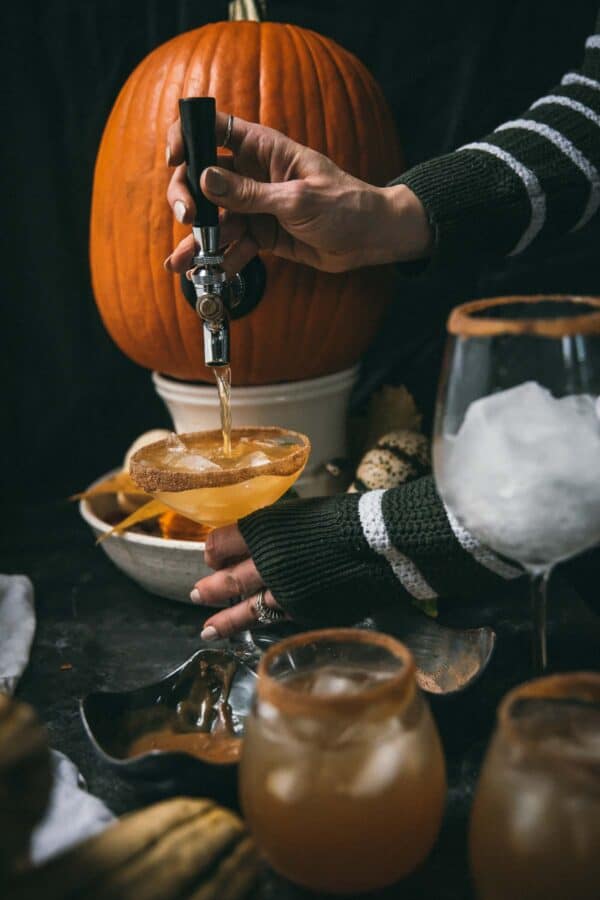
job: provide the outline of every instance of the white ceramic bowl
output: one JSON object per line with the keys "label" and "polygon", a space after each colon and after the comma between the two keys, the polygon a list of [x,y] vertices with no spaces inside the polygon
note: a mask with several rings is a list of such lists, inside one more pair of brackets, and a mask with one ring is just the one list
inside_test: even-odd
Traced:
{"label": "white ceramic bowl", "polygon": [[[189,594],[195,582],[211,571],[204,562],[204,543],[160,538],[133,532],[127,532],[121,535],[114,535],[103,541],[100,547],[117,567],[147,591],[162,597],[190,604]],[[97,538],[107,533],[112,527],[104,520],[118,510],[115,495],[102,495],[86,500],[80,501],[79,508],[82,517],[90,527]],[[111,472],[98,480],[95,485],[116,472]]]}

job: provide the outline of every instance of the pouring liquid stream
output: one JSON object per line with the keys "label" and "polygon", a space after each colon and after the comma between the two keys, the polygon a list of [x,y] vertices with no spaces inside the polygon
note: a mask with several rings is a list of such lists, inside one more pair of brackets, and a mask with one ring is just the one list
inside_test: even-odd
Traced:
{"label": "pouring liquid stream", "polygon": [[[215,367],[215,377],[219,396],[220,414],[223,443],[223,455],[230,458],[232,454],[231,435],[232,420],[231,409],[231,366]],[[238,652],[249,658],[254,658],[261,653],[254,643],[249,629],[245,629],[238,637]]]}
{"label": "pouring liquid stream", "polygon": [[228,366],[216,367],[214,371],[219,397],[221,426],[223,438],[223,453],[225,457],[231,457],[232,453],[231,440],[231,429],[232,425],[231,406],[231,368]]}

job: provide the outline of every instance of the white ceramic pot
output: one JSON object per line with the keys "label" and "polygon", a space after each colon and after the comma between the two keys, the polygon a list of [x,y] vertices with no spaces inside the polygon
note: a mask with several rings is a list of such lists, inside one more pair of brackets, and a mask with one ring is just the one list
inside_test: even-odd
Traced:
{"label": "white ceramic pot", "polygon": [[[358,366],[335,374],[302,381],[251,387],[233,385],[231,397],[232,403],[232,418],[234,426],[271,425],[297,430],[309,436],[312,446],[311,456],[303,475],[296,486],[301,496],[314,496],[335,493],[335,482],[323,467],[333,459],[346,457],[347,451],[346,424],[349,396],[357,377]],[[178,381],[155,372],[152,376],[156,390],[167,406],[177,432],[215,429],[220,425],[218,396],[216,386]]]}

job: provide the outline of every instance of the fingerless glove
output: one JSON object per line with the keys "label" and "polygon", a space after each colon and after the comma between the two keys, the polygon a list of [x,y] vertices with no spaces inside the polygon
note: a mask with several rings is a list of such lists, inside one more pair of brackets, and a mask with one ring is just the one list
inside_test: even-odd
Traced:
{"label": "fingerless glove", "polygon": [[427,612],[435,614],[439,597],[464,597],[497,588],[506,580],[520,577],[522,570],[482,545],[464,529],[444,506],[436,491],[432,476],[425,476],[400,487],[283,503],[260,510],[240,521],[239,526],[261,575],[280,605],[297,621],[316,626],[352,624],[382,608],[404,601],[411,601]]}

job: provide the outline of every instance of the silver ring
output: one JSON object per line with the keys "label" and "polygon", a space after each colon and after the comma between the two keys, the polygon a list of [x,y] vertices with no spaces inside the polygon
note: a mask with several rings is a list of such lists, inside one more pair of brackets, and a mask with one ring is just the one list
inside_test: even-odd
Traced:
{"label": "silver ring", "polygon": [[221,147],[230,149],[230,142],[232,134],[233,124],[234,120],[234,116],[230,114],[228,117],[225,134]]}
{"label": "silver ring", "polygon": [[286,617],[286,614],[280,610],[266,606],[264,599],[265,590],[261,589],[258,594],[255,603],[255,610],[258,624],[265,625],[280,621]]}

